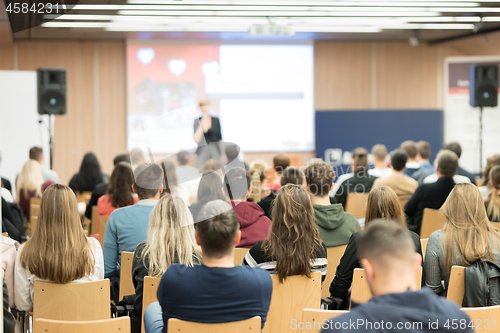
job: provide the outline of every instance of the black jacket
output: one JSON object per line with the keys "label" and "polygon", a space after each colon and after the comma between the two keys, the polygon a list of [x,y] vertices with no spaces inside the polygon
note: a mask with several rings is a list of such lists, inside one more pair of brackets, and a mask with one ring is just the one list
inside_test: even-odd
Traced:
{"label": "black jacket", "polygon": [[465,177],[469,178],[469,179],[472,184],[476,184],[475,176],[471,173],[467,171],[459,166],[457,171],[457,175],[465,176]]}
{"label": "black jacket", "polygon": [[[204,132],[204,137],[207,145],[211,143],[219,142],[222,139],[220,122],[218,117],[211,116],[212,123],[212,127],[205,133]],[[196,131],[200,125],[200,121],[202,118],[200,117],[194,124],[194,132],[197,132]],[[200,151],[205,146],[198,146],[196,153],[199,155]]]}
{"label": "black jacket", "polygon": [[471,265],[466,267],[464,275],[464,296],[462,306],[465,307],[480,307],[500,305],[500,266],[498,263],[490,262],[484,262],[479,260]]}
{"label": "black jacket", "polygon": [[404,208],[405,213],[408,217],[408,222],[410,229],[420,234],[420,230],[424,208],[439,209],[443,205],[455,184],[452,178],[448,177],[437,179],[439,180],[434,183],[423,184],[419,186],[410,199],[409,199]]}
{"label": "black jacket", "polygon": [[92,192],[91,199],[90,197],[89,203],[86,208],[85,215],[88,219],[92,219],[92,208],[93,206],[97,206],[98,200],[101,196],[105,195],[107,191],[109,183],[105,182],[101,183],[98,183]]}
{"label": "black jacket", "polygon": [[337,202],[342,204],[345,209],[347,197],[349,193],[366,193],[370,192],[374,182],[378,178],[368,174],[367,172],[360,172],[345,180],[340,186],[335,195]]}
{"label": "black jacket", "polygon": [[12,191],[12,187],[10,181],[2,177],[1,180],[1,184],[3,184],[3,187],[10,191],[11,193]]}
{"label": "black jacket", "polygon": [[266,197],[261,200],[260,201],[258,204],[262,209],[264,211],[264,215],[271,219],[271,210],[272,204],[277,195],[276,194],[277,192],[273,190],[272,190],[270,194]]}
{"label": "black jacket", "polygon": [[9,237],[21,243],[25,242],[27,239],[25,232],[24,224],[23,213],[21,209],[18,204],[14,203],[9,203],[3,198],[1,198],[2,227],[3,231],[8,233]]}
{"label": "black jacket", "polygon": [[[355,268],[361,268],[358,257],[357,244],[360,237],[360,232],[353,234],[350,239],[345,251],[336,270],[336,274],[331,284],[329,289],[331,296],[342,299],[347,297],[348,291],[352,283],[353,273]],[[414,242],[416,250],[416,252],[422,255],[420,239],[416,233],[409,231]]]}

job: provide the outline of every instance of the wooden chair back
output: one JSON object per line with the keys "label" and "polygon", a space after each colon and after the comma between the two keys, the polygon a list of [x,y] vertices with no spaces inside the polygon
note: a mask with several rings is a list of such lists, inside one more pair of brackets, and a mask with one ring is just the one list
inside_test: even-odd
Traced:
{"label": "wooden chair back", "polygon": [[129,252],[123,251],[125,252],[121,252],[120,279],[119,296],[119,300],[122,300],[124,296],[131,295],[135,294],[135,288],[133,283],[132,274],[132,265],[134,254],[133,252]]}
{"label": "wooden chair back", "polygon": [[493,226],[500,230],[500,222],[490,222]]}
{"label": "wooden chair back", "polygon": [[130,320],[128,317],[120,317],[111,319],[92,321],[61,321],[42,319],[37,319],[36,322],[37,327],[40,332],[49,333],[131,333]]}
{"label": "wooden chair back", "polygon": [[254,317],[246,320],[224,323],[211,324],[190,322],[173,318],[169,319],[167,333],[201,333],[199,332],[208,333],[248,333],[259,332],[261,328],[261,319],[258,315]]}
{"label": "wooden chair back", "polygon": [[444,223],[445,219],[443,215],[439,211],[435,209],[425,208],[423,214],[420,233],[420,238],[423,239],[427,238],[435,231],[441,229]]}
{"label": "wooden chair back", "polygon": [[290,324],[292,320],[300,321],[303,315],[302,311],[305,308],[320,309],[321,297],[321,272],[313,272],[311,278],[304,276],[290,276],[285,279],[283,283],[280,283],[278,276],[272,275],[273,287],[272,296],[269,310],[263,333],[273,333],[277,332],[284,333],[292,333],[297,332],[292,329]]}
{"label": "wooden chair back", "polygon": [[339,265],[340,261],[345,251],[346,245],[340,245],[342,246],[331,247],[327,248],[327,255],[328,263],[326,275],[325,279],[322,284],[322,288],[321,297],[326,298],[330,296],[329,287],[335,276],[337,267]]}
{"label": "wooden chair back", "polygon": [[108,218],[107,216],[100,216],[99,221],[99,244],[100,242],[102,249],[103,247],[103,245],[106,228],[107,224]]}
{"label": "wooden chair back", "polygon": [[36,329],[36,319],[42,319],[72,321],[80,321],[101,320],[110,318],[110,293],[109,288],[110,282],[108,278],[100,281],[76,283],[60,284],[47,282],[35,281],[34,288],[33,319],[34,325],[33,332],[43,332]]}
{"label": "wooden chair back", "polygon": [[142,333],[146,332],[145,331],[144,326],[144,321],[143,321],[145,309],[152,303],[158,301],[157,296],[157,291],[161,278],[159,277],[155,277],[145,276],[143,284],[143,293],[142,316],[141,324],[142,328]]}
{"label": "wooden chair back", "polygon": [[[351,295],[351,302],[360,303],[365,303],[369,301],[373,297],[366,279],[364,269],[356,268],[354,271],[352,284]],[[416,283],[417,289],[421,289],[422,277],[422,268],[420,265],[420,269],[416,277]]]}
{"label": "wooden chair back", "polygon": [[428,242],[428,238],[425,238],[420,240],[421,244],[422,259],[424,260],[425,258],[426,247]]}
{"label": "wooden chair back", "polygon": [[465,267],[461,266],[452,266],[448,287],[447,294],[447,299],[456,302],[461,308],[462,304],[464,295],[465,288],[464,290],[465,274]]}
{"label": "wooden chair back", "polygon": [[320,333],[323,326],[324,321],[328,320],[349,312],[345,310],[325,310],[309,309],[307,308],[303,310],[302,324],[304,325],[300,333]]}
{"label": "wooden chair back", "polygon": [[366,207],[368,197],[369,193],[349,193],[347,197],[345,209],[345,211],[350,213],[352,214],[358,219],[365,217]]}
{"label": "wooden chair back", "polygon": [[476,178],[476,185],[478,188],[484,185],[484,178]]}
{"label": "wooden chair back", "polygon": [[91,191],[87,191],[79,192],[80,191],[76,192],[76,198],[78,203],[85,203],[85,205],[88,205],[89,202],[91,197],[92,193]]}
{"label": "wooden chair back", "polygon": [[494,333],[500,333],[500,325],[496,324],[496,319],[500,317],[500,304],[495,306],[481,307],[470,307],[462,308],[469,316],[478,330],[475,330],[480,332],[479,329],[484,328],[487,332]]}
{"label": "wooden chair back", "polygon": [[10,237],[9,236],[7,232],[2,232],[2,236],[6,237]]}
{"label": "wooden chair back", "polygon": [[234,261],[234,265],[237,266],[241,266],[242,263],[244,258],[248,252],[250,250],[247,248],[236,248],[235,250]]}
{"label": "wooden chair back", "polygon": [[90,231],[92,235],[98,233],[99,231],[99,217],[98,213],[97,206],[93,206],[92,208],[91,217],[91,231]]}
{"label": "wooden chair back", "polygon": [[407,199],[399,199],[399,202],[402,209],[404,209],[404,207],[409,199],[409,198]]}
{"label": "wooden chair back", "polygon": [[37,223],[37,218],[39,214],[41,198],[32,197],[31,199],[30,197],[30,209],[29,224],[30,234],[28,235],[32,236],[35,231]]}

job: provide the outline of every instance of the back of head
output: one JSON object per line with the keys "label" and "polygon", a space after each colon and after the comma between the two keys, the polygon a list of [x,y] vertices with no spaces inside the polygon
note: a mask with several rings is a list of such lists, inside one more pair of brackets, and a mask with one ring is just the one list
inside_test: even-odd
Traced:
{"label": "back of head", "polygon": [[113,207],[123,207],[129,204],[133,203],[133,193],[132,189],[133,179],[132,169],[130,164],[126,162],[120,162],[116,164],[111,175],[108,187],[107,193],[110,197],[111,201]]}
{"label": "back of head", "polygon": [[304,183],[304,175],[300,169],[300,168],[292,166],[291,166],[289,167],[288,167],[283,171],[281,176],[280,185],[283,186],[290,184],[302,186]]}
{"label": "back of head", "polygon": [[402,265],[406,265],[408,270],[414,270],[415,256],[415,246],[411,236],[407,229],[399,224],[384,220],[373,220],[361,233],[358,242],[358,256],[360,261],[366,259],[370,261],[379,272],[389,273],[393,267],[400,269]]}
{"label": "back of head", "polygon": [[190,266],[194,266],[193,253],[197,256],[199,255],[198,250],[194,236],[193,218],[188,208],[182,199],[174,195],[167,194],[158,201],[151,214],[148,232],[148,238],[141,256],[147,267],[149,276],[161,276],[171,264],[178,263]]}
{"label": "back of head", "polygon": [[405,168],[408,158],[408,156],[405,150],[400,148],[395,150],[391,153],[391,162],[392,168],[396,171],[401,171]]}
{"label": "back of head", "polygon": [[315,162],[310,164],[304,171],[307,185],[310,193],[313,195],[322,197],[328,195],[333,183],[335,177],[335,173],[332,167],[327,163],[322,161],[320,162]]}
{"label": "back of head", "polygon": [[177,153],[177,160],[180,166],[183,166],[188,164],[189,160],[189,154],[187,151],[183,150],[182,150]]}
{"label": "back of head", "polygon": [[248,192],[250,188],[251,179],[249,174],[243,169],[238,167],[234,167],[227,171],[224,177],[224,188],[228,196],[231,201],[236,200],[245,200]]}
{"label": "back of head", "polygon": [[29,151],[29,157],[31,160],[40,161],[40,158],[41,160],[43,154],[43,150],[41,147],[35,146],[36,147],[32,147]]}
{"label": "back of head", "polygon": [[130,158],[128,154],[120,154],[116,156],[113,161],[114,166],[115,166],[119,163],[124,162],[129,164],[131,163]]}
{"label": "back of head", "polygon": [[417,144],[418,152],[421,158],[421,159],[425,160],[429,160],[429,159],[431,155],[431,148],[429,143],[425,141],[419,141]]}
{"label": "back of head", "polygon": [[[22,250],[20,261],[22,267],[27,269],[33,274],[42,279],[59,283],[67,283],[81,278],[92,273],[94,269],[94,259],[90,250],[90,245],[82,229],[75,195],[71,189],[65,185],[53,184],[46,189],[42,197],[35,231]],[[46,255],[49,248],[51,255]]]}
{"label": "back of head", "polygon": [[228,162],[230,162],[238,157],[239,153],[239,151],[236,145],[230,144],[229,144],[225,146],[225,153],[228,159]]}
{"label": "back of head", "polygon": [[162,186],[163,179],[162,177],[163,175],[161,167],[156,164],[143,164],[134,169],[134,188],[140,200],[152,198],[156,195]]}
{"label": "back of head", "polygon": [[40,164],[36,160],[30,159],[24,164],[20,174],[17,179],[16,187],[17,191],[17,195],[18,201],[20,198],[20,191],[23,190],[26,197],[28,191],[35,191],[37,196],[41,196],[42,192],[41,192],[44,181],[43,178]]}
{"label": "back of head", "polygon": [[137,166],[146,163],[146,157],[143,151],[139,148],[135,148],[131,150],[129,154],[131,163],[134,170]]}
{"label": "back of head", "polygon": [[452,142],[444,144],[443,149],[452,151],[453,152],[460,158],[462,153],[462,149],[460,144],[457,142]]}
{"label": "back of head", "polygon": [[252,194],[254,202],[258,203],[260,201],[262,189],[262,184],[266,178],[269,167],[265,161],[261,159],[258,159],[251,163],[249,172],[251,179],[251,184]]}
{"label": "back of head", "polygon": [[198,202],[206,202],[214,200],[225,200],[224,195],[222,191],[222,181],[218,173],[213,172],[209,172],[202,175],[199,184],[198,188],[197,197]]}
{"label": "back of head", "polygon": [[100,165],[97,158],[95,154],[90,152],[85,155],[82,161],[79,173],[79,184],[88,184],[93,185],[90,187],[96,187],[94,186],[103,181],[103,178]]}
{"label": "back of head", "polygon": [[273,163],[276,173],[281,174],[290,164],[290,158],[288,154],[284,153],[280,153],[273,157]]}
{"label": "back of head", "polygon": [[442,176],[449,177],[453,177],[456,173],[458,169],[458,156],[453,152],[449,150],[442,150],[438,153],[437,157],[437,163],[439,172]]}
{"label": "back of head", "polygon": [[[450,270],[452,257],[460,257],[462,265],[469,265],[479,259],[492,261],[496,261],[491,246],[494,246],[495,252],[499,250],[499,244],[500,237],[491,224],[488,219],[482,195],[475,185],[468,183],[458,183],[454,188],[443,205],[440,210],[445,217],[445,222],[442,229],[446,242],[446,265]],[[458,249],[459,253],[454,253],[455,245]]]}
{"label": "back of head", "polygon": [[484,172],[484,185],[487,186],[489,185],[490,176],[490,172],[493,167],[496,166],[500,166],[500,154],[496,154],[491,156],[487,159],[487,163]]}
{"label": "back of head", "polygon": [[229,254],[233,251],[236,236],[239,229],[239,223],[235,212],[229,204],[221,200],[217,200],[206,203],[200,211],[198,218],[201,222],[196,223],[196,231],[198,235],[203,253],[205,257],[217,258],[221,258]]}
{"label": "back of head", "polygon": [[405,141],[401,144],[400,148],[405,150],[408,156],[408,158],[413,159],[415,159],[418,152],[417,144],[414,141],[408,140],[406,141]]}
{"label": "back of head", "polygon": [[365,220],[365,225],[370,224],[372,220],[381,219],[390,220],[396,222],[406,228],[404,213],[396,194],[392,189],[387,186],[376,186],[369,193],[367,202]]}
{"label": "back of head", "polygon": [[372,147],[371,153],[378,161],[383,162],[388,154],[388,152],[386,146],[382,144],[376,144],[376,145]]}
{"label": "back of head", "polygon": [[368,161],[368,152],[365,148],[359,147],[354,150],[352,154],[353,164],[353,173],[357,175],[364,172],[368,169],[369,166]]}
{"label": "back of head", "polygon": [[500,166],[494,166],[490,171],[489,175],[489,179],[490,179],[493,186],[492,187],[486,201],[487,203],[487,212],[490,217],[492,221],[500,221]]}
{"label": "back of head", "polygon": [[277,262],[275,270],[281,282],[288,276],[299,275],[305,275],[310,277],[312,267],[310,262],[316,258],[315,250],[322,248],[318,231],[314,225],[315,221],[313,208],[308,194],[301,186],[295,185],[286,185],[280,189],[273,204],[272,213],[272,223],[268,238],[264,241],[263,246],[264,250],[267,254],[268,260]]}

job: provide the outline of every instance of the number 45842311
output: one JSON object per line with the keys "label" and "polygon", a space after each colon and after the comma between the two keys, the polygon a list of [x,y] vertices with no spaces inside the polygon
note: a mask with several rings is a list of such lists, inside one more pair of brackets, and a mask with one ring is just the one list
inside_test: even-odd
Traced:
{"label": "number 45842311", "polygon": [[6,8],[6,12],[11,13],[17,14],[22,13],[27,13],[48,14],[53,13],[58,14],[60,9],[58,3],[53,4],[49,3],[33,3],[31,6],[27,3],[9,3]]}

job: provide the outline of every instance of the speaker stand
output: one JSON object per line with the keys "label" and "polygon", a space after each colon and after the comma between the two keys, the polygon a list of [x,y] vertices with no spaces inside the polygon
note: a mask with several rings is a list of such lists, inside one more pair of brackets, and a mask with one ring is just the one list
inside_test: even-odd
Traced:
{"label": "speaker stand", "polygon": [[52,119],[51,121],[52,114],[50,114],[48,115],[49,121],[48,129],[49,131],[49,151],[50,157],[49,155],[50,170],[52,170],[53,166],[53,143],[52,124]]}
{"label": "speaker stand", "polygon": [[480,142],[479,153],[480,162],[479,164],[480,168],[479,173],[481,174],[483,171],[483,106],[480,106],[479,109],[479,144]]}

